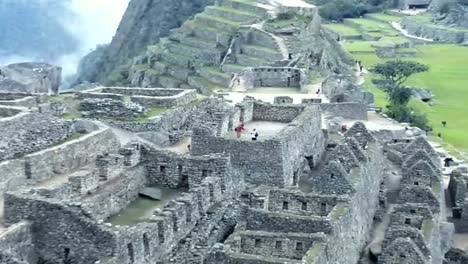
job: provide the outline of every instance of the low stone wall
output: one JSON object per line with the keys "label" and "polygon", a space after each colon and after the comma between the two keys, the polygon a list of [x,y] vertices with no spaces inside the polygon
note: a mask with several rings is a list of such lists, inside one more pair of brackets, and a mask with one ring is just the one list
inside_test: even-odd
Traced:
{"label": "low stone wall", "polygon": [[[181,155],[163,151],[145,149],[143,156],[143,160],[146,165],[148,183],[160,186],[164,186],[175,189],[180,188],[190,188],[201,183],[205,178],[210,177],[220,178],[224,188],[228,188],[232,185],[231,168],[230,158],[219,154],[203,156],[193,156]],[[240,179],[234,179],[239,183]],[[235,187],[241,189],[241,185]]]}
{"label": "low stone wall", "polygon": [[14,224],[24,220],[28,220],[32,222],[32,227],[35,235],[41,240],[35,240],[34,243],[37,254],[48,263],[63,263],[67,257],[77,263],[93,263],[102,258],[111,257],[116,246],[116,236],[106,225],[99,225],[94,221],[87,217],[77,208],[65,205],[60,200],[48,199],[36,195],[32,196],[16,193],[7,193],[5,196],[5,223],[10,224]]}
{"label": "low stone wall", "polygon": [[287,123],[292,121],[301,114],[304,110],[306,106],[296,105],[291,105],[283,106],[273,105],[268,103],[254,102],[253,111],[253,120],[269,121],[278,122],[282,122]]}
{"label": "low stone wall", "polygon": [[[12,119],[10,118],[20,114],[21,113],[26,114],[24,109],[19,108],[11,107],[0,106],[0,121],[2,125],[6,126],[8,123],[5,122]],[[4,122],[6,123],[3,123]]]}
{"label": "low stone wall", "polygon": [[[138,197],[138,193],[147,183],[145,175],[146,175],[144,166],[141,165],[121,171],[120,174],[110,179],[108,183],[99,185],[99,191],[96,191],[91,195],[86,196],[81,202],[80,208],[85,211],[93,217],[93,219],[104,220],[113,215],[117,214],[124,209],[133,201]],[[112,168],[112,170],[117,170],[116,168]]]}
{"label": "low stone wall", "polygon": [[100,87],[97,88],[81,92],[78,95],[80,99],[88,98],[111,99],[125,101],[127,96],[133,102],[148,108],[161,107],[170,107],[184,105],[188,104],[196,100],[196,90],[191,90],[164,88],[106,88]]}
{"label": "low stone wall", "polygon": [[31,223],[27,222],[18,222],[20,223],[10,226],[5,232],[0,235],[0,259],[1,263],[16,263],[14,262],[3,262],[2,260],[1,254],[7,254],[12,260],[10,261],[18,261],[18,263],[37,263],[37,257],[36,253],[34,249]]}
{"label": "low stone wall", "polygon": [[410,18],[402,18],[401,25],[407,30],[409,34],[421,37],[432,39],[439,42],[445,42],[458,44],[468,40],[468,31],[463,31],[451,28],[447,26],[441,27],[434,24],[428,23],[421,23],[413,20],[409,17]]}
{"label": "low stone wall", "polygon": [[9,118],[0,119],[0,135],[3,135],[0,139],[0,161],[24,156],[26,154],[43,149],[62,142],[74,134],[73,122],[69,120],[58,119],[50,115],[46,115],[35,112],[31,112],[25,111]]}
{"label": "low stone wall", "polygon": [[339,116],[347,119],[362,120],[368,120],[367,105],[362,103],[323,103],[319,105],[324,115],[334,116],[332,117]]}
{"label": "low stone wall", "polygon": [[25,107],[31,107],[38,106],[36,105],[45,101],[46,96],[42,94],[30,94],[10,93],[0,93],[0,105],[14,106]]}
{"label": "low stone wall", "polygon": [[104,99],[92,99],[88,98],[81,101],[80,104],[80,110],[84,118],[111,118],[119,120],[123,120],[134,119],[146,113],[147,109],[139,105],[134,103],[111,99],[106,98]]}
{"label": "low stone wall", "polygon": [[121,145],[111,130],[106,128],[101,128],[98,130],[84,135],[79,138],[63,144],[28,155],[24,157],[25,164],[26,178],[33,181],[39,181],[51,178],[58,175],[69,173],[94,162],[97,156],[106,153],[116,153]]}
{"label": "low stone wall", "polygon": [[27,178],[25,172],[25,161],[17,159],[15,160],[11,160],[0,162],[0,196],[3,196],[4,192],[13,190],[22,185],[26,182]]}
{"label": "low stone wall", "polygon": [[252,89],[256,87],[296,87],[301,90],[307,83],[307,79],[305,71],[303,69],[290,67],[258,67],[254,68],[250,68],[245,71],[240,75],[238,80],[234,80],[234,85],[236,85],[236,82],[241,82],[247,90]]}

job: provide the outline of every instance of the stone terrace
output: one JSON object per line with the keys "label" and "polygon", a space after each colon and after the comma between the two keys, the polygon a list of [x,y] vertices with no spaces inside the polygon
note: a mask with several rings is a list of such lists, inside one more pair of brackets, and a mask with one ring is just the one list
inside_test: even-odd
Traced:
{"label": "stone terrace", "polygon": [[80,98],[104,98],[125,101],[129,100],[130,101],[141,105],[148,108],[181,106],[188,104],[196,100],[196,90],[189,90],[165,88],[129,88],[107,87],[100,87],[78,93]]}

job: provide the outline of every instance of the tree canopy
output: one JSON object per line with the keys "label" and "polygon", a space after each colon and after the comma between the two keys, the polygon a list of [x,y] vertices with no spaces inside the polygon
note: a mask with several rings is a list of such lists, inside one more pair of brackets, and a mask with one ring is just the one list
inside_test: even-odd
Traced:
{"label": "tree canopy", "polygon": [[412,75],[418,73],[425,72],[429,70],[428,66],[417,62],[409,61],[395,60],[393,61],[388,61],[384,63],[378,64],[371,69],[371,73],[372,72],[381,76],[388,81],[392,89],[399,87]]}

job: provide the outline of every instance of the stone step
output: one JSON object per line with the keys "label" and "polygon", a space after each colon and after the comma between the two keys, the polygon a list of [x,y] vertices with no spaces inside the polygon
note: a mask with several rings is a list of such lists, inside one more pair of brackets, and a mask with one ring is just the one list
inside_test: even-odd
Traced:
{"label": "stone step", "polygon": [[218,0],[217,3],[218,6],[228,7],[241,11],[251,12],[256,14],[263,15],[267,13],[268,9],[265,8],[260,6],[255,2],[257,1],[236,0]]}
{"label": "stone step", "polygon": [[281,60],[282,56],[280,52],[274,49],[262,47],[263,46],[249,45],[243,45],[242,48],[244,54],[251,56],[262,58],[266,58],[270,61]]}
{"label": "stone step", "polygon": [[224,64],[223,67],[222,71],[226,73],[242,73],[245,69],[246,67],[240,65],[234,64]]}
{"label": "stone step", "polygon": [[230,85],[231,81],[231,74],[224,73],[213,67],[205,67],[200,70],[200,75],[205,78],[212,82],[222,86],[224,87],[228,87]]}
{"label": "stone step", "polygon": [[193,33],[195,37],[209,41],[212,41],[217,43],[221,45],[222,46],[227,47],[230,45],[231,35],[225,32],[213,27],[209,26],[210,25],[201,24],[195,21],[190,21],[183,24],[186,28],[183,30],[187,30]]}
{"label": "stone step", "polygon": [[258,18],[257,14],[251,12],[243,11],[224,6],[209,6],[205,9],[205,13],[212,16],[221,17],[230,20],[238,22],[250,22],[254,21]]}
{"label": "stone step", "polygon": [[190,86],[191,87],[195,89],[200,93],[206,95],[208,95],[215,91],[219,89],[223,89],[225,88],[217,84],[213,83],[206,79],[202,77],[196,76],[192,76],[188,78],[188,82]]}
{"label": "stone step", "polygon": [[298,264],[303,263],[302,260],[289,259],[285,258],[278,258],[270,256],[266,256],[250,254],[233,252],[228,252],[228,255],[229,263],[251,263],[272,264],[285,264],[283,263],[292,264]]}
{"label": "stone step", "polygon": [[189,57],[190,58],[196,58],[199,60],[208,62],[213,64],[217,64],[221,63],[222,57],[222,51],[218,49],[202,49],[190,46],[183,44],[173,42],[167,45],[168,50],[173,53]]}
{"label": "stone step", "polygon": [[194,71],[185,67],[182,67],[178,65],[168,65],[166,69],[167,74],[177,79],[181,80],[186,81],[188,77],[194,74]]}
{"label": "stone step", "polygon": [[162,87],[167,88],[179,88],[183,83],[184,82],[180,80],[175,78],[172,76],[165,75],[161,75],[160,77],[159,75],[159,82]]}
{"label": "stone step", "polygon": [[180,39],[180,43],[185,44],[190,46],[195,47],[202,49],[213,49],[218,47],[218,43],[214,42],[216,41],[211,41],[195,37],[188,37],[186,38],[182,38]]}
{"label": "stone step", "polygon": [[249,67],[255,67],[264,66],[267,62],[265,59],[257,57],[241,54],[237,55],[236,56],[237,60],[237,64],[242,66]]}
{"label": "stone step", "polygon": [[209,15],[205,13],[200,13],[195,16],[195,21],[200,24],[206,25],[213,28],[217,29],[218,31],[225,32],[233,32],[237,30],[239,28],[240,24],[237,22],[221,17],[220,17]]}

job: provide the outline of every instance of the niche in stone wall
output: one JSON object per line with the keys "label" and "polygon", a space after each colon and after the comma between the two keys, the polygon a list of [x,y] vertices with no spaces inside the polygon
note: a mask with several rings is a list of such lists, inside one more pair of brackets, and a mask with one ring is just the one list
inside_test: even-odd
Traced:
{"label": "niche in stone wall", "polygon": [[282,208],[284,210],[288,210],[289,208],[289,204],[286,200],[285,202],[284,200]]}
{"label": "niche in stone wall", "polygon": [[70,248],[64,248],[64,259],[63,263],[66,264],[70,264],[72,263],[70,257]]}
{"label": "niche in stone wall", "polygon": [[279,249],[278,250],[282,249],[282,241],[276,241],[275,245],[275,249]]}
{"label": "niche in stone wall", "polygon": [[134,251],[133,245],[134,244],[131,243],[127,244],[127,246],[128,254],[130,262],[130,263],[134,263],[135,262]]}
{"label": "niche in stone wall", "polygon": [[143,236],[144,251],[145,257],[149,256],[150,254],[150,250],[149,239],[147,233],[144,233]]}
{"label": "niche in stone wall", "polygon": [[261,239],[255,239],[254,244],[254,246],[258,248],[259,247],[261,246]]}
{"label": "niche in stone wall", "polygon": [[303,242],[296,242],[296,250],[298,251],[302,251],[303,249]]}

